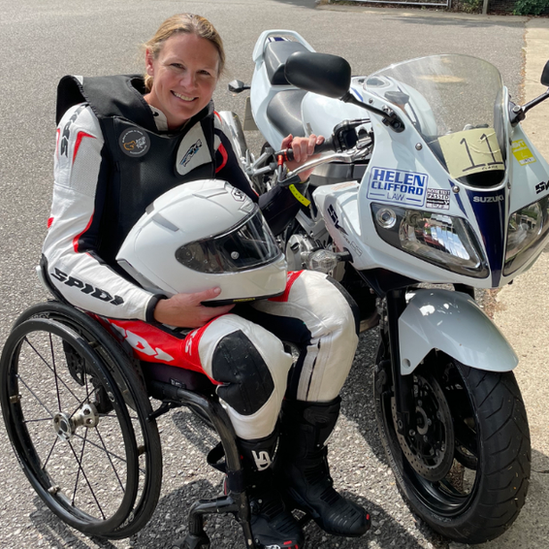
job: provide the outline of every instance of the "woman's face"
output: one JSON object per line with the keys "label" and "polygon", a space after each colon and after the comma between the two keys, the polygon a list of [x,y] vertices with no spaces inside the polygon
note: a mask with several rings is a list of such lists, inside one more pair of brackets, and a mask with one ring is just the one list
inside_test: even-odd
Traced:
{"label": "woman's face", "polygon": [[214,92],[218,77],[219,56],[217,48],[208,40],[192,34],[176,33],[166,40],[156,59],[152,57],[150,50],[146,51],[146,65],[147,73],[154,78],[151,92],[145,96],[146,101],[163,112],[167,117],[169,129],[175,129],[203,109],[210,101]]}

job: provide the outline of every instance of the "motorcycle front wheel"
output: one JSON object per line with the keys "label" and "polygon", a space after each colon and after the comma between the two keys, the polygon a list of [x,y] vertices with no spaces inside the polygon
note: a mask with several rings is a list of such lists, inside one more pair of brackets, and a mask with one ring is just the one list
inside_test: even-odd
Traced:
{"label": "motorcycle front wheel", "polygon": [[378,354],[374,376],[374,385],[377,422],[383,445],[399,489],[410,508],[436,531],[448,538],[461,543],[477,544],[497,538],[514,522],[524,504],[530,476],[531,451],[527,416],[519,388],[512,372],[498,373],[471,368],[440,352],[433,352],[413,373],[413,392],[416,408],[417,429],[410,429],[408,433],[398,433],[390,358],[382,341]]}

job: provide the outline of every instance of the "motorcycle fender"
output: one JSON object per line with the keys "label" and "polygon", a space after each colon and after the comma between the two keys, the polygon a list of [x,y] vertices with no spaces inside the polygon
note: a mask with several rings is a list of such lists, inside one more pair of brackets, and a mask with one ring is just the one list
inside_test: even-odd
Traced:
{"label": "motorcycle fender", "polygon": [[518,357],[502,333],[471,297],[463,293],[439,289],[420,289],[414,293],[398,321],[401,370],[402,375],[410,374],[433,349],[438,349],[467,366],[488,371],[503,372],[513,370],[518,365]]}

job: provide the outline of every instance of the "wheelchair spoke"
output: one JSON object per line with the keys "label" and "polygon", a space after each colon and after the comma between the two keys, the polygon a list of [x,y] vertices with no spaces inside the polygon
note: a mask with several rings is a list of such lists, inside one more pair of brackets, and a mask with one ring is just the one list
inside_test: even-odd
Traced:
{"label": "wheelchair spoke", "polygon": [[[44,358],[40,352],[28,339],[26,336],[24,340],[40,359],[49,370],[55,375],[56,379],[59,379],[64,387],[77,401],[79,400],[77,396],[62,378],[59,377],[51,366]],[[56,383],[57,385],[57,380]]]}
{"label": "wheelchair spoke", "polygon": [[[126,458],[122,457],[119,455],[115,453],[88,439],[88,444],[95,447],[95,448],[100,450],[106,454],[107,456],[115,458],[121,462],[122,463],[126,464],[127,462]],[[82,440],[83,440],[83,437],[77,433],[73,436]]]}
{"label": "wheelchair spoke", "polygon": [[107,449],[104,441],[99,430],[96,430],[98,436],[104,448],[105,453],[111,465],[113,471],[119,483],[122,490],[124,490],[124,487],[117,470],[111,458],[111,454]]}
{"label": "wheelchair spoke", "polygon": [[53,371],[55,381],[58,407],[59,410],[62,410],[61,400],[59,388],[59,377],[57,373],[57,370],[54,350],[52,334],[49,334],[50,350],[52,363],[53,367],[52,371]]}
{"label": "wheelchair spoke", "polygon": [[[76,477],[74,491],[73,489],[72,504],[74,505],[77,490],[81,471],[82,470],[81,466],[86,445],[87,435],[87,429],[86,429],[84,437],[80,454],[80,459],[76,461],[79,463],[79,466]],[[71,447],[72,449],[72,444]]]}
{"label": "wheelchair spoke", "polygon": [[50,459],[52,455],[56,445],[59,440],[56,436],[46,459],[43,463],[42,466],[42,471],[46,472],[46,468]]}
{"label": "wheelchair spoke", "polygon": [[71,417],[81,408],[84,403],[90,402],[90,395],[92,394],[93,388],[90,391],[88,380],[88,376],[86,376],[85,381],[85,386],[86,388],[85,395],[81,400],[79,399],[75,396],[79,401],[77,406],[72,410]]}
{"label": "wheelchair spoke", "polygon": [[19,382],[23,384],[23,385],[35,399],[46,411],[50,416],[50,421],[54,414],[55,413],[52,413],[46,405],[31,388],[24,380],[19,374],[16,376]]}
{"label": "wheelchair spoke", "polygon": [[[104,519],[106,518],[102,508],[96,496],[92,486],[87,476],[82,467],[81,463],[78,459],[78,457],[71,442],[69,440],[69,445],[78,464],[79,473],[81,471],[82,475],[86,482],[86,483],[99,511]],[[73,500],[73,506],[74,504],[74,498]],[[76,486],[75,491],[76,493]]]}

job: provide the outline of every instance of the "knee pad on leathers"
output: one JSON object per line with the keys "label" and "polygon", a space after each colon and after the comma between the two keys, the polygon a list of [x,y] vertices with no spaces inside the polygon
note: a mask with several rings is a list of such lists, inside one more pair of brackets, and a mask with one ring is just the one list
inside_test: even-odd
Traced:
{"label": "knee pad on leathers", "polygon": [[242,331],[238,330],[227,335],[220,340],[214,352],[212,362],[212,373],[215,380],[223,383],[217,390],[217,395],[241,415],[252,415],[262,408],[269,399],[274,389],[274,383],[269,369],[263,358],[250,340]]}

